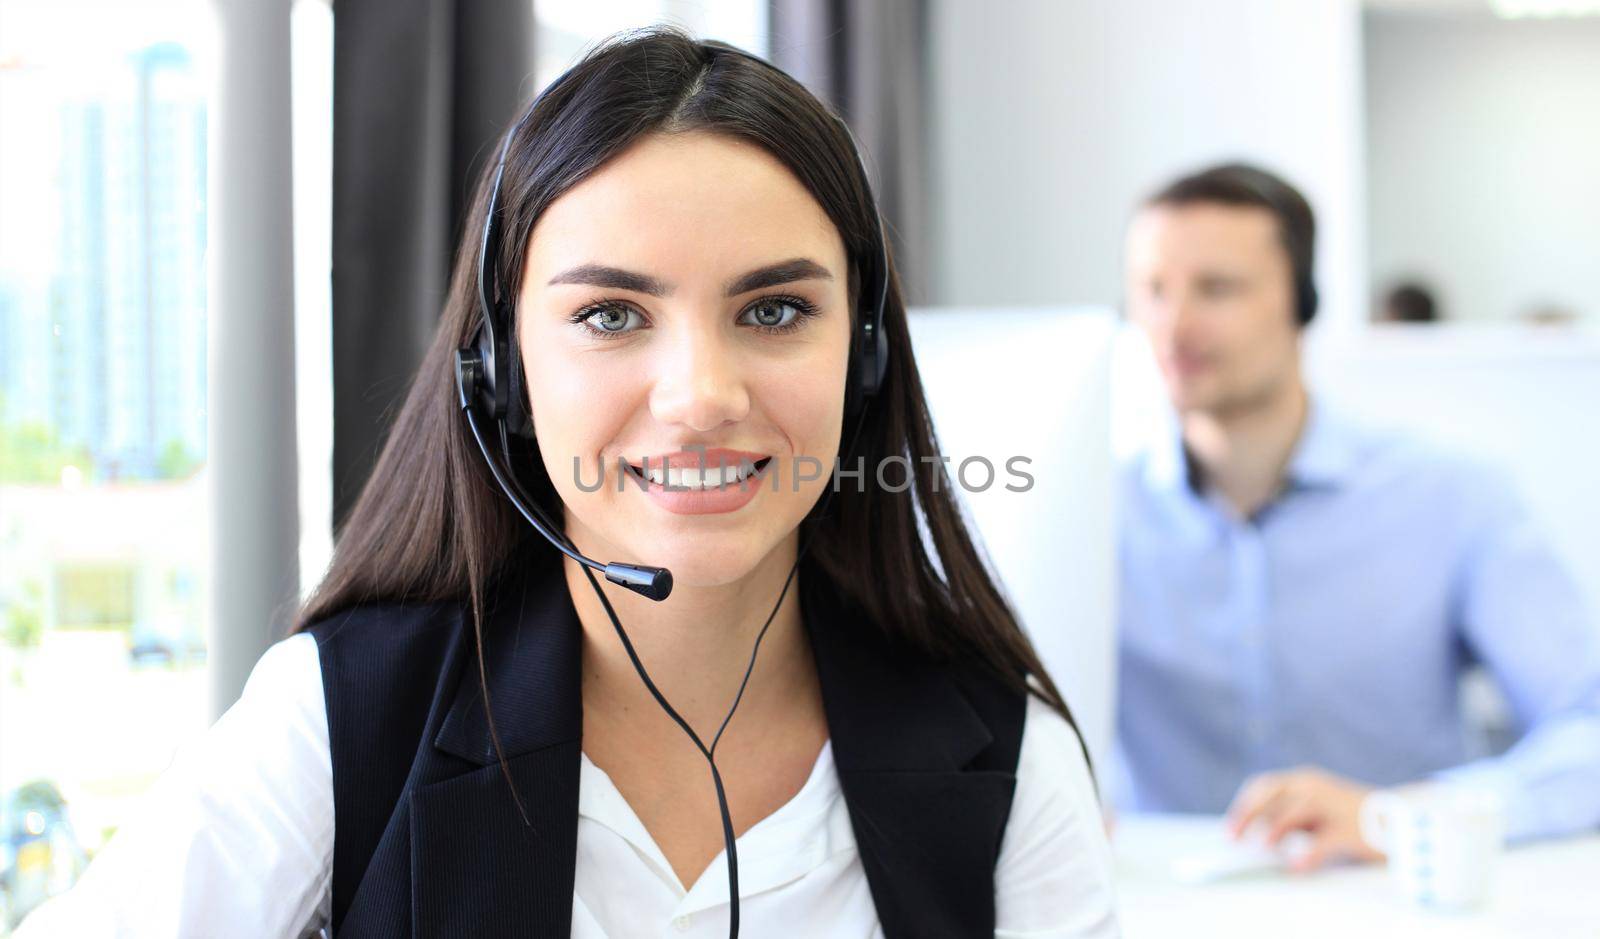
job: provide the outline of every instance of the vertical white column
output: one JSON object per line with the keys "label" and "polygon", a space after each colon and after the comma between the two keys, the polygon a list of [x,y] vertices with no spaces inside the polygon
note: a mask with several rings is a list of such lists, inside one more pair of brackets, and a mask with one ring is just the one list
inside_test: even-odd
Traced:
{"label": "vertical white column", "polygon": [[210,709],[214,718],[235,701],[260,653],[284,632],[298,597],[298,513],[296,473],[294,304],[292,221],[290,42],[290,0],[212,0],[218,39],[208,157],[208,337],[208,418],[211,531],[211,598],[208,631],[211,672]]}
{"label": "vertical white column", "polygon": [[333,468],[332,340],[331,336],[333,15],[329,0],[293,0],[291,18],[293,143],[295,311],[297,444],[299,465],[300,587],[303,595],[320,582],[332,557]]}

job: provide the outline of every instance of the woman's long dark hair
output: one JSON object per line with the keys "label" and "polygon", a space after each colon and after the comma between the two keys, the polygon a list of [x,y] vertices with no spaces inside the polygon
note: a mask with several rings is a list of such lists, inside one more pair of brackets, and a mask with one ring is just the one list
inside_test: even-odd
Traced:
{"label": "woman's long dark hair", "polygon": [[[835,224],[849,254],[852,316],[858,316],[861,266],[875,249],[876,214],[860,179],[850,139],[822,103],[788,75],[713,43],[698,42],[671,28],[623,34],[596,48],[543,97],[508,147],[500,202],[505,227],[498,258],[499,282],[517,296],[534,222],[553,201],[646,134],[698,131],[720,134],[761,146],[793,171]],[[868,405],[855,453],[866,455],[866,486],[840,485],[825,516],[814,508],[802,524],[815,537],[808,557],[842,595],[860,607],[885,633],[939,660],[967,658],[985,665],[1017,690],[1030,690],[1065,716],[1066,706],[987,568],[953,498],[912,354],[903,295],[892,264],[885,326],[890,352],[883,388]],[[526,523],[505,500],[478,454],[455,398],[454,352],[467,344],[478,318],[475,272],[494,166],[482,173],[463,232],[440,325],[368,481],[339,533],[330,568],[297,617],[294,632],[350,607],[371,602],[428,602],[469,597],[482,677],[481,605],[486,586],[526,534]],[[525,487],[553,518],[562,519],[562,502],[531,446],[515,464]],[[871,485],[878,459],[899,456],[909,463],[913,484],[895,491]]]}

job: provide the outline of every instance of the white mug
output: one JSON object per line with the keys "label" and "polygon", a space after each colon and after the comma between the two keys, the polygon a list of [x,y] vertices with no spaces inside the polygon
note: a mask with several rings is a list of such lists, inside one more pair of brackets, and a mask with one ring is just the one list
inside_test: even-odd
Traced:
{"label": "white mug", "polygon": [[1498,795],[1491,791],[1452,784],[1437,784],[1399,790],[1378,790],[1366,796],[1361,809],[1361,833],[1371,846],[1387,855],[1390,873],[1404,895],[1421,906],[1454,910],[1470,909],[1482,903],[1487,895],[1490,874],[1504,843],[1504,807]]}

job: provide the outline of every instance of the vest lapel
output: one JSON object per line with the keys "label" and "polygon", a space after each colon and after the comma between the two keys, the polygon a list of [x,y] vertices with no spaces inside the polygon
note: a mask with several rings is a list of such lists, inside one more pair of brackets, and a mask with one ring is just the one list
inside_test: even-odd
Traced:
{"label": "vest lapel", "polygon": [[[581,630],[558,563],[524,551],[485,610],[484,638],[490,700],[512,780],[529,819],[527,825],[510,799],[485,718],[468,623],[462,626],[468,647],[452,702],[433,742],[439,758],[423,769],[408,800],[413,934],[418,939],[462,935],[569,936],[575,869],[581,741]],[[802,583],[802,613],[814,650],[840,783],[880,923],[888,939],[993,936],[993,874],[1015,784],[1014,772],[983,768],[981,756],[993,738],[952,673],[890,644],[877,626],[826,586],[823,572],[808,564]]]}
{"label": "vest lapel", "polygon": [[477,935],[569,936],[576,850],[581,742],[581,632],[559,565],[539,555],[521,551],[498,594],[486,599],[484,638],[490,704],[513,784],[527,816],[527,824],[508,794],[506,778],[495,753],[481,697],[476,658],[471,652],[471,622],[462,624],[468,648],[455,698],[434,740],[438,770],[413,788],[409,803],[414,937]]}
{"label": "vest lapel", "polygon": [[950,672],[890,643],[876,625],[832,591],[820,588],[820,571],[812,570],[803,596],[841,787],[847,802],[860,857],[886,937],[992,937],[994,926],[994,871],[1014,789],[1015,772],[970,765],[989,745],[993,736]]}

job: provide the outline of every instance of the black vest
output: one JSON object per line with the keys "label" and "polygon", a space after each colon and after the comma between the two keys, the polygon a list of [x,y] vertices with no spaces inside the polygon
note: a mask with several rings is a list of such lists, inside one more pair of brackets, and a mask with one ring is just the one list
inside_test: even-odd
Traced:
{"label": "black vest", "polygon": [[[508,788],[484,718],[471,624],[463,601],[359,606],[315,623],[328,713],[336,824],[332,876],[332,936],[345,937],[569,936],[573,902],[581,747],[580,628],[560,566],[543,544],[520,550],[486,596],[483,627],[489,695],[500,742],[531,825],[525,826]],[[807,564],[800,575],[802,615],[812,642],[839,779],[879,921],[888,939],[994,936],[993,875],[1012,800],[1025,711],[1025,698],[974,668],[936,664],[885,639],[883,632],[826,586],[823,572]]]}

